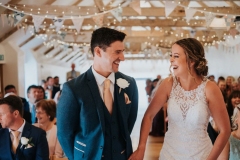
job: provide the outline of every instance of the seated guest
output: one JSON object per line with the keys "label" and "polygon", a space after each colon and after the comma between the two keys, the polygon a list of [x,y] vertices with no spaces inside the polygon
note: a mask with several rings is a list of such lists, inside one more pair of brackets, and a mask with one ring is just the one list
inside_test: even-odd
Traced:
{"label": "seated guest", "polygon": [[[8,85],[3,89],[5,90],[5,94],[9,93],[13,93],[17,95],[18,96],[16,88],[14,85]],[[27,104],[28,106],[27,101],[25,98],[21,97],[19,97],[22,101],[24,108]],[[24,116],[23,118],[26,120]]]}
{"label": "seated guest", "polygon": [[[229,121],[233,115],[234,108],[239,104],[240,104],[240,91],[233,91],[230,95],[228,99],[227,108],[228,113],[229,117]],[[231,125],[231,120],[230,123]]]}
{"label": "seated guest", "polygon": [[218,160],[239,160],[240,158],[240,125],[240,105],[239,105],[234,108],[234,112],[232,118],[232,130],[233,130],[230,136],[229,140],[219,157]]}
{"label": "seated guest", "polygon": [[38,94],[36,102],[41,101],[39,100],[45,99],[45,91],[43,87],[42,86],[38,86]]}
{"label": "seated guest", "polygon": [[[23,117],[25,120],[26,121],[31,124],[31,113],[25,110],[23,110]],[[21,99],[22,102],[24,107],[29,105],[28,104],[27,102],[25,103],[23,103],[23,99],[22,98],[17,96],[14,92],[8,92],[10,93],[6,93],[4,96],[4,98],[10,96],[11,95],[16,96]]]}
{"label": "seated guest", "polygon": [[48,143],[50,156],[52,156],[54,155],[59,158],[62,158],[64,154],[62,149],[57,138],[57,128],[55,124],[54,126],[56,114],[56,103],[52,100],[42,100],[37,103],[36,104],[36,112],[37,122],[39,123],[33,124],[36,126],[46,131],[47,135],[47,139]]}
{"label": "seated guest", "polygon": [[14,159],[19,160],[49,160],[49,151],[45,131],[36,127],[31,125],[22,118],[23,110],[23,106],[20,98],[16,96],[11,95],[7,97],[0,100],[0,122],[3,128],[4,129],[0,129],[0,160],[10,160]]}
{"label": "seated guest", "polygon": [[39,87],[35,85],[32,85],[28,87],[27,92],[27,96],[29,100],[27,104],[29,105],[24,106],[24,110],[28,112],[30,112],[31,116],[31,122],[32,124],[36,122],[36,116],[35,111],[36,111],[35,107],[35,103],[36,103],[39,97],[38,95],[39,91]]}

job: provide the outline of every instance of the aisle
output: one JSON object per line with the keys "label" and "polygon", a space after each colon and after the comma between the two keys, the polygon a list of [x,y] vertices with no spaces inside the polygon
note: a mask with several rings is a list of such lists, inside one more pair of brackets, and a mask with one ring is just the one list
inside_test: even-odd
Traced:
{"label": "aisle", "polygon": [[[145,85],[145,81],[137,81],[137,84],[139,92],[139,105],[138,116],[134,127],[131,136],[132,140],[133,150],[136,150],[138,144],[140,133],[140,128],[142,119],[145,112],[148,106],[147,99],[144,87]],[[163,137],[155,137],[149,136],[148,139],[145,155],[144,160],[158,160],[160,150],[162,147]]]}

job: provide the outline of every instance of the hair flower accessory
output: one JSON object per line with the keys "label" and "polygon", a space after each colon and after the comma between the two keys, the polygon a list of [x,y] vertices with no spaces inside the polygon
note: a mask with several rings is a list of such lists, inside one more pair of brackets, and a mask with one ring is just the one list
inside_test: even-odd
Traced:
{"label": "hair flower accessory", "polygon": [[131,83],[127,83],[129,82],[124,79],[120,78],[118,79],[117,80],[117,85],[120,87],[119,92],[120,94],[121,90],[122,89],[123,89],[127,88],[130,84]]}
{"label": "hair flower accessory", "polygon": [[26,148],[30,148],[34,146],[35,145],[31,142],[32,140],[32,138],[29,139],[25,137],[21,137],[21,145],[22,143],[21,148],[24,146],[25,150]]}

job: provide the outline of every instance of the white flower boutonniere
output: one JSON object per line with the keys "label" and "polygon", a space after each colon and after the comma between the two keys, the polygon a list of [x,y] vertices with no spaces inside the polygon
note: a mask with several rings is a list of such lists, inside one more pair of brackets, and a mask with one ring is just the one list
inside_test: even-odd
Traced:
{"label": "white flower boutonniere", "polygon": [[[121,91],[121,89],[123,89],[127,88],[130,84],[129,82],[124,79],[120,78],[118,79],[117,80],[117,84],[120,88],[119,91],[119,95]],[[125,93],[124,92],[124,96],[125,102],[126,104],[130,104],[131,102],[127,94]]]}
{"label": "white flower boutonniere", "polygon": [[121,90],[122,89],[123,89],[127,88],[130,84],[131,83],[127,83],[129,82],[124,79],[120,78],[118,79],[117,80],[117,85],[120,87],[119,92],[120,94]]}
{"label": "white flower boutonniere", "polygon": [[25,137],[21,137],[21,145],[22,143],[21,148],[24,146],[25,150],[26,148],[30,148],[34,146],[35,145],[31,142],[32,140],[32,138],[29,139]]}

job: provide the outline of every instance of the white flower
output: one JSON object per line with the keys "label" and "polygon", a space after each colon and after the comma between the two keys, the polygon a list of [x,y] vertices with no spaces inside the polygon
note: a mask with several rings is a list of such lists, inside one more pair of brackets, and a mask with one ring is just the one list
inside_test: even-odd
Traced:
{"label": "white flower", "polygon": [[34,146],[35,145],[31,142],[32,140],[32,138],[29,139],[25,137],[21,137],[21,145],[22,143],[21,148],[24,146],[25,150],[26,148],[30,148]]}
{"label": "white flower", "polygon": [[123,89],[124,89],[130,85],[130,83],[127,83],[129,82],[124,79],[120,78],[118,79],[117,80],[117,85],[120,87],[119,92],[120,94],[122,88]]}
{"label": "white flower", "polygon": [[29,139],[25,137],[21,137],[21,144],[23,145],[27,145],[29,141]]}

